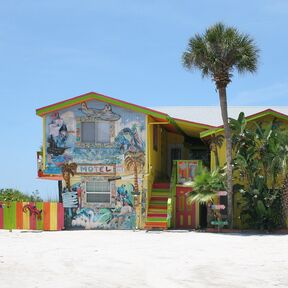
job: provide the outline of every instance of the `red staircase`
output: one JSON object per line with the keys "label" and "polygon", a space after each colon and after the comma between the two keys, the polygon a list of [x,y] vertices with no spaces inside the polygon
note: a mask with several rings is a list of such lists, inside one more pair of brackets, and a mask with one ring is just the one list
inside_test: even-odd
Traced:
{"label": "red staircase", "polygon": [[148,210],[147,217],[144,228],[147,229],[167,229],[167,201],[170,196],[170,183],[154,183],[152,187],[151,196],[150,201],[148,205]]}

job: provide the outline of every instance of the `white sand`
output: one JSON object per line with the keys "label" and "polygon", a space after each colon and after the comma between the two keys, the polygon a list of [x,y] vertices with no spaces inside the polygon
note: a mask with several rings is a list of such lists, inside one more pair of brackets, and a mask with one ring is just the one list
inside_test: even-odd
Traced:
{"label": "white sand", "polygon": [[83,231],[43,232],[39,233],[15,231],[11,232],[0,230],[0,288],[29,287],[55,287],[59,288],[74,287],[105,287],[122,288],[155,287],[159,288],[174,287],[246,287],[288,287],[288,235],[230,235],[188,232],[184,233],[177,232],[163,232],[103,231]]}

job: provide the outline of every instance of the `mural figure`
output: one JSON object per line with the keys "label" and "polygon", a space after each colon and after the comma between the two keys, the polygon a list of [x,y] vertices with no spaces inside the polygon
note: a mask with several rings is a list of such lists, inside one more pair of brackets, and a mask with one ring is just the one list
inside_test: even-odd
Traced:
{"label": "mural figure", "polygon": [[34,215],[38,217],[36,218],[39,220],[41,220],[41,218],[42,210],[38,210],[36,207],[36,206],[29,204],[25,204],[27,205],[24,205],[22,209],[24,213],[27,213],[28,211],[30,212],[30,216]]}
{"label": "mural figure", "polygon": [[[79,186],[78,184],[76,189],[77,193],[78,200],[79,206],[79,208],[82,208],[82,195],[83,195],[85,190],[84,189],[85,183],[83,182],[79,184]],[[72,189],[73,191],[73,188]]]}
{"label": "mural figure", "polygon": [[116,121],[120,119],[122,117],[116,113],[113,112],[110,104],[106,104],[103,109],[89,108],[86,103],[87,102],[83,102],[82,104],[81,102],[81,108],[78,109],[84,114],[89,117],[94,117],[97,119],[103,120],[106,121]]}
{"label": "mural figure", "polygon": [[76,174],[77,164],[75,163],[64,163],[62,167],[62,173],[64,181],[65,181],[66,187],[69,190],[67,191],[71,191],[71,183],[70,185],[71,176],[74,176],[75,172]]}
{"label": "mural figure", "polygon": [[133,204],[133,198],[132,193],[135,191],[134,186],[133,184],[129,183],[125,184],[122,184],[119,188],[118,186],[117,191],[116,201],[118,201],[122,204],[124,201],[125,200],[132,208]]}
{"label": "mural figure", "polygon": [[115,213],[114,216],[114,217],[111,222],[111,227],[120,229],[122,228],[123,230],[123,224],[131,219],[131,216],[133,211],[132,207],[127,199],[124,199],[123,201],[123,205],[120,209],[119,213]]}
{"label": "mural figure", "polygon": [[144,151],[144,143],[140,136],[139,136],[136,125],[133,125],[131,129],[129,128],[123,128],[119,133],[115,139],[116,144],[119,148],[122,154],[128,151],[134,152],[137,151]]}
{"label": "mural figure", "polygon": [[67,139],[68,135],[68,130],[66,124],[65,124],[63,119],[60,117],[59,112],[56,112],[50,116],[52,122],[48,125],[49,129],[49,133],[48,144],[47,152],[55,156],[62,155],[68,147],[65,147],[65,143]]}
{"label": "mural figure", "polygon": [[145,156],[144,152],[140,151],[137,152],[127,151],[124,156],[125,165],[128,170],[132,170],[134,174],[134,185],[135,191],[133,192],[137,193],[139,192],[138,181],[138,169],[142,170],[144,166],[145,162]]}
{"label": "mural figure", "polygon": [[58,156],[63,154],[68,147],[58,147],[57,144],[54,139],[52,135],[51,134],[48,140],[48,144],[49,146],[47,148],[47,152],[50,154],[54,156]]}
{"label": "mural figure", "polygon": [[75,215],[72,220],[72,227],[78,228],[91,229],[132,229],[134,221],[133,216],[133,209],[128,203],[124,201],[124,206],[121,208],[120,213],[115,213],[112,208],[102,208],[97,211],[90,208],[86,208],[78,209]]}
{"label": "mural figure", "polygon": [[72,218],[72,227],[75,227],[89,229],[132,229],[134,226],[134,220],[133,198],[132,194],[134,190],[133,184],[129,183],[123,184],[117,188],[116,204],[116,208],[102,208],[98,209],[86,208],[78,208],[75,215]]}
{"label": "mural figure", "polygon": [[102,208],[97,212],[90,208],[81,208],[83,209],[78,209],[74,218],[72,221],[72,227],[82,227],[86,229],[105,229],[109,228],[109,224],[113,217],[111,210],[107,208]]}

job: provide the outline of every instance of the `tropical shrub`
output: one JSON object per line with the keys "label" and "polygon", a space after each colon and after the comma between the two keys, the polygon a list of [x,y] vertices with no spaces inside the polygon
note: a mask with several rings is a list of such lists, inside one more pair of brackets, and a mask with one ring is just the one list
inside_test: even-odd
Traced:
{"label": "tropical shrub", "polygon": [[193,191],[189,192],[187,196],[188,202],[193,203],[191,202],[203,203],[207,204],[208,203],[212,203],[217,191],[225,190],[225,177],[221,170],[217,169],[211,172],[201,166],[199,166],[194,180],[192,186]]}
{"label": "tropical shrub", "polygon": [[33,194],[29,195],[15,189],[9,188],[7,189],[0,189],[0,202],[10,202],[14,201],[23,202],[39,202],[43,201],[39,195],[39,193],[37,190],[31,193]]}
{"label": "tropical shrub", "polygon": [[285,133],[281,128],[281,123],[276,120],[271,121],[271,123],[256,123],[248,128],[244,113],[240,113],[238,119],[230,119],[230,125],[232,133],[232,141],[234,157],[233,166],[234,164],[234,181],[242,184],[237,186],[243,197],[241,216],[242,222],[253,228],[270,230],[281,226],[281,199],[283,176],[284,167],[283,158],[287,158],[288,152],[283,147],[283,136]]}

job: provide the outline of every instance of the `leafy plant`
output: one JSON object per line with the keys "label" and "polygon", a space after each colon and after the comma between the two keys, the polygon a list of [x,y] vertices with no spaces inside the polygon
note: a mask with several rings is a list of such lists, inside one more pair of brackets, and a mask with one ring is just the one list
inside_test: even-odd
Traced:
{"label": "leafy plant", "polygon": [[225,190],[225,175],[221,174],[219,169],[210,172],[205,168],[203,168],[200,166],[197,171],[197,173],[194,180],[192,184],[193,191],[189,192],[187,195],[187,201],[191,203],[194,202],[202,203],[206,203],[213,202],[213,199],[218,191]]}
{"label": "leafy plant", "polygon": [[28,195],[18,190],[10,188],[6,189],[0,189],[0,202],[7,202],[7,203],[15,201],[22,202],[38,202],[43,201],[40,196],[38,191],[37,190],[31,193],[33,194],[29,195]]}
{"label": "leafy plant", "polygon": [[252,124],[248,127],[244,113],[240,113],[238,119],[230,119],[230,125],[232,132],[232,138],[234,157],[234,177],[238,182],[242,184],[240,191],[242,193],[244,201],[241,213],[241,220],[252,228],[269,229],[280,227],[281,223],[281,198],[282,192],[281,185],[283,177],[282,177],[288,157],[288,150],[283,140],[285,138],[279,122],[275,120],[265,125],[261,122]]}

